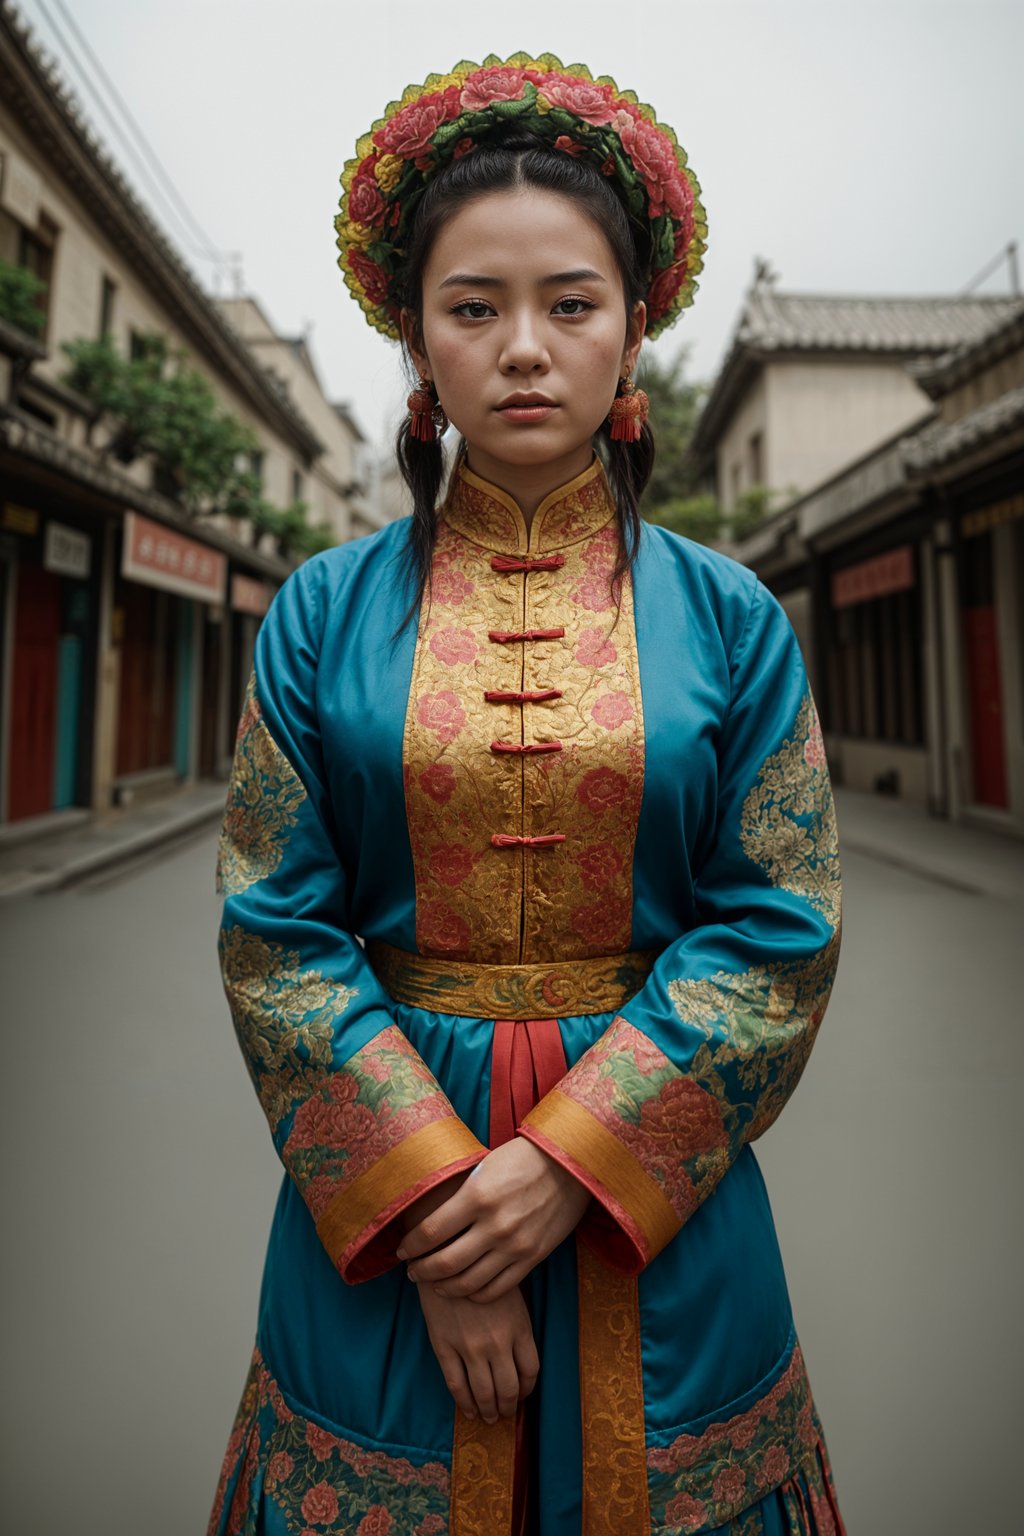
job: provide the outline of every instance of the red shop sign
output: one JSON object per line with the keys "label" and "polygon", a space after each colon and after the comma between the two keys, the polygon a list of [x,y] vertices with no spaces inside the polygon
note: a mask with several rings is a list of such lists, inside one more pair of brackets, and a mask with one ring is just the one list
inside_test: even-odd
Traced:
{"label": "red shop sign", "polygon": [[227,561],[223,554],[197,541],[133,512],[127,512],[125,518],[123,553],[121,571],[125,578],[213,604],[222,604],[225,596]]}
{"label": "red shop sign", "polygon": [[915,583],[912,546],[908,544],[889,551],[884,554],[838,570],[832,575],[832,603],[834,608],[841,608],[913,587]]}

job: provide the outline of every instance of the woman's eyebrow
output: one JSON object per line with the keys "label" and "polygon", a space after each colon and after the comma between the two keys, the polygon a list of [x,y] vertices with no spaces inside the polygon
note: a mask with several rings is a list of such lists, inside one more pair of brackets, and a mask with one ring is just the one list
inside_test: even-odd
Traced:
{"label": "woman's eyebrow", "polygon": [[[455,273],[444,279],[439,285],[441,289],[456,286],[471,286],[497,288],[508,286],[503,278],[483,274]],[[587,268],[581,268],[548,275],[538,280],[538,286],[585,281],[605,281],[604,277],[597,271]]]}

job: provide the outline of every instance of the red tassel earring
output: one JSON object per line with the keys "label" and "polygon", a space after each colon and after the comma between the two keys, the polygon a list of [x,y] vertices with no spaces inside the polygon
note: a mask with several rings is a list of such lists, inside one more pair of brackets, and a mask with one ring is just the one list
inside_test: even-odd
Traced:
{"label": "red tassel earring", "polygon": [[411,436],[423,442],[437,442],[447,429],[448,422],[442,407],[433,392],[432,380],[421,374],[418,387],[408,396],[407,405],[411,417],[410,432]]}
{"label": "red tassel earring", "polygon": [[612,441],[636,442],[640,440],[642,426],[647,420],[649,412],[649,398],[645,391],[634,388],[631,373],[619,381],[619,392],[613,402],[607,417],[611,424],[610,436]]}

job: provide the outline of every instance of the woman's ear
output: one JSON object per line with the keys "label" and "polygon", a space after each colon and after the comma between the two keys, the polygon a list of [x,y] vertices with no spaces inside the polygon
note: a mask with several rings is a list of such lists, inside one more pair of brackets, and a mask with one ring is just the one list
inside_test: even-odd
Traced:
{"label": "woman's ear", "polygon": [[429,361],[422,345],[422,338],[412,312],[403,308],[400,315],[400,324],[403,341],[408,353],[421,376],[432,377]]}
{"label": "woman's ear", "polygon": [[622,374],[632,374],[636,369],[645,332],[647,307],[643,301],[637,301],[627,324],[626,346],[623,355]]}

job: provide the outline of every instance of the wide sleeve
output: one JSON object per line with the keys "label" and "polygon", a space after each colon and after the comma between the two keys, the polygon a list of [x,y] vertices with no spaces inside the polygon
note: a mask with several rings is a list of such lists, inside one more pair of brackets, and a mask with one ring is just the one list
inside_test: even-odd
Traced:
{"label": "wide sleeve", "polygon": [[841,903],[837,826],[821,730],[797,640],[784,610],[763,584],[757,581],[729,659],[730,690],[717,741],[717,797],[712,834],[694,885],[697,923],[661,952],[646,982],[566,1075],[526,1117],[519,1131],[581,1179],[594,1195],[580,1233],[609,1265],[637,1274],[673,1238],[730,1167],[746,1143],[761,1135],[777,1117],[804,1069],[829,998],[840,947]]}
{"label": "wide sleeve", "polygon": [[219,940],[222,976],[238,1039],[280,1157],[314,1218],[319,1236],[342,1277],[351,1282],[372,1278],[396,1263],[400,1213],[434,1185],[481,1160],[487,1151],[456,1114],[435,1078],[393,1020],[389,1001],[351,928],[348,873],[340,860],[327,787],[316,699],[323,608],[327,599],[324,564],[314,560],[294,574],[278,594],[260,630],[233,762],[218,858],[218,888],[225,897]]}

